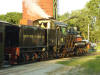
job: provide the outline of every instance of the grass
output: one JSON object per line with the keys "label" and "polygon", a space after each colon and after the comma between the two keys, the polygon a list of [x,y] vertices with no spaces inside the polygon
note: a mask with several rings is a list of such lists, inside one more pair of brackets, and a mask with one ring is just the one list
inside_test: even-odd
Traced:
{"label": "grass", "polygon": [[100,43],[98,43],[96,49],[100,51]]}
{"label": "grass", "polygon": [[82,65],[80,66],[85,67],[85,71],[90,74],[92,73],[96,74],[94,73],[100,73],[100,56],[97,56],[96,59],[90,60],[89,61],[82,64]]}
{"label": "grass", "polygon": [[98,51],[100,51],[100,46],[97,46],[96,49]]}
{"label": "grass", "polygon": [[57,62],[60,64],[62,64],[68,66],[76,66],[76,68],[79,64],[81,68],[85,68],[84,69],[85,74],[90,75],[100,75],[100,55],[96,55],[94,56],[86,56],[77,58],[73,58],[69,60]]}

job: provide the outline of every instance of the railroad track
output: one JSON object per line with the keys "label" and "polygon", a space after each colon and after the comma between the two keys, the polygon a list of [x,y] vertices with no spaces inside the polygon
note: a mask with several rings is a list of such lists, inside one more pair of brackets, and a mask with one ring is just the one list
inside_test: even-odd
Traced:
{"label": "railroad track", "polygon": [[[34,63],[20,64],[20,65],[13,65],[13,66],[10,65],[10,66],[6,67],[2,67],[0,71],[0,75],[1,75],[1,73],[3,73],[3,70],[6,70],[9,71],[7,72],[8,73],[8,72],[12,72],[14,70],[15,71],[16,70],[16,71],[21,71],[16,69],[16,67],[19,67],[22,66],[23,67],[28,65],[28,66],[31,66],[30,64],[36,64],[36,63],[39,63],[40,61],[37,61],[37,62],[33,62]],[[85,55],[84,56],[93,56],[93,55],[100,55],[100,52],[93,52],[93,53],[89,53]],[[77,57],[83,57],[83,55],[82,56],[71,56],[71,57],[67,57],[67,58],[65,58],[66,60],[67,58],[69,59],[69,58],[77,58]],[[64,59],[64,58],[59,58],[59,59],[52,59],[50,60],[50,59],[45,61],[51,61],[51,60],[60,60],[60,59]],[[44,61],[41,61],[41,62],[44,62]],[[4,75],[4,74],[2,74],[2,75]],[[6,72],[5,73],[6,73]]]}

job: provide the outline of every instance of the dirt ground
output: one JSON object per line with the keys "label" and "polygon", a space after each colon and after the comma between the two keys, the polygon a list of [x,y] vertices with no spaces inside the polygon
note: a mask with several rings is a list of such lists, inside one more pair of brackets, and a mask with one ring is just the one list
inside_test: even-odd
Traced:
{"label": "dirt ground", "polygon": [[[66,66],[61,64],[57,64],[58,61],[65,61],[70,59],[72,58],[64,58],[60,59],[46,61],[43,61],[35,63],[23,65],[15,66],[13,67],[0,70],[0,75],[84,75],[84,73],[82,73],[84,69],[85,68],[81,68],[80,65],[76,67],[74,66]],[[82,57],[77,57],[80,58]]]}
{"label": "dirt ground", "polygon": [[[58,61],[70,60],[69,59],[71,58],[62,58],[64,59],[60,59],[45,61],[40,62],[24,65],[16,66],[14,67],[1,70],[0,71],[0,75],[73,75],[73,72],[77,73],[79,71],[84,70],[79,68],[81,67],[77,67],[77,68],[73,66],[66,66],[59,64],[55,63]],[[74,70],[75,69],[77,70]]]}
{"label": "dirt ground", "polygon": [[30,64],[22,65],[9,68],[8,68],[1,70],[0,71],[0,75],[70,75],[68,74],[70,70],[71,73],[71,69],[72,70],[76,67],[70,67],[72,66],[68,67],[70,66],[66,66],[59,64],[55,63],[58,61],[62,61],[70,59],[71,58],[62,58],[64,59],[60,59],[45,61],[39,62]]}

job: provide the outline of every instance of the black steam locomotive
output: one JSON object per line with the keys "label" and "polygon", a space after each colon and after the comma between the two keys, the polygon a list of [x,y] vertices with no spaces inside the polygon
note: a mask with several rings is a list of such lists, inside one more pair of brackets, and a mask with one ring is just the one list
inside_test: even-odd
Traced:
{"label": "black steam locomotive", "polygon": [[[84,54],[86,52],[87,44],[85,41],[81,41],[83,40],[81,36],[78,37],[78,36],[79,34],[74,32],[78,32],[77,31],[73,31],[73,33],[70,29],[69,32],[67,32],[66,27],[67,25],[61,22],[59,22],[51,20],[37,20],[39,21],[35,21],[32,26],[19,25],[13,25],[9,23],[4,22],[0,22],[0,63],[1,65],[5,63],[10,64],[15,64],[26,63],[30,62],[50,59],[55,58],[64,57],[72,55]],[[79,38],[78,42],[77,40]]]}

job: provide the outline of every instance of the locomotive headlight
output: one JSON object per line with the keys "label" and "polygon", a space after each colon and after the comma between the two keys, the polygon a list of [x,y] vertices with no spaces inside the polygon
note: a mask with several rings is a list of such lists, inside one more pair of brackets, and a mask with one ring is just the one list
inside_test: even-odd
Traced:
{"label": "locomotive headlight", "polygon": [[75,47],[76,46],[79,44],[75,43]]}
{"label": "locomotive headlight", "polygon": [[44,48],[42,48],[43,53],[46,49]]}

